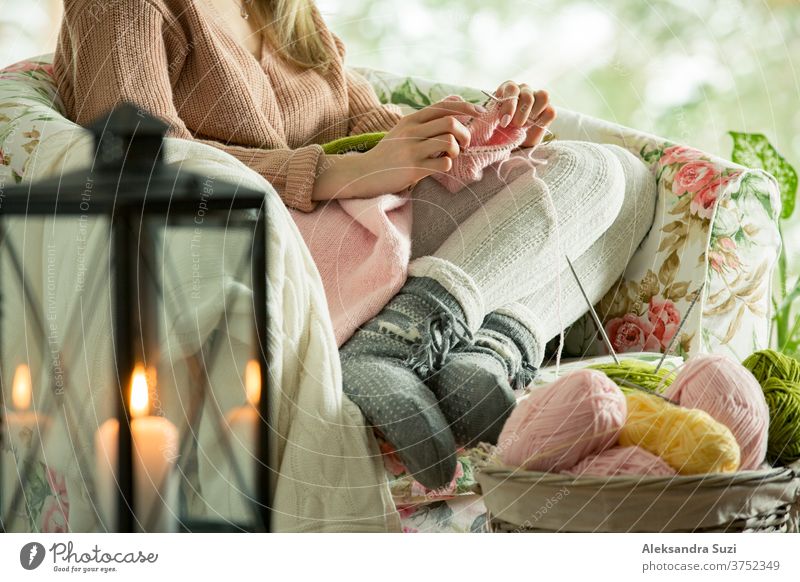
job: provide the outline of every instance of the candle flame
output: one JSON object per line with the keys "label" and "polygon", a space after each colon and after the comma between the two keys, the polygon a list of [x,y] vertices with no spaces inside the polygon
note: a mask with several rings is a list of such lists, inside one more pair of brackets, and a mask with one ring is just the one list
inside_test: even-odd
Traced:
{"label": "candle flame", "polygon": [[253,406],[257,406],[259,402],[261,393],[261,373],[260,366],[257,360],[249,360],[246,366],[245,373],[245,384],[247,401]]}
{"label": "candle flame", "polygon": [[149,394],[147,378],[147,373],[143,365],[140,364],[135,366],[131,383],[131,391],[130,412],[132,417],[146,416],[149,411]]}
{"label": "candle flame", "polygon": [[32,393],[32,381],[29,367],[25,364],[20,364],[16,369],[12,385],[12,402],[15,409],[19,411],[27,410],[31,407]]}

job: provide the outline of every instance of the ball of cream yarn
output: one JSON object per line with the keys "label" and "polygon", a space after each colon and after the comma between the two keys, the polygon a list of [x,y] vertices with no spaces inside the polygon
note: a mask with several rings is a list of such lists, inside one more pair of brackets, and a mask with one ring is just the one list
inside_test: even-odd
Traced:
{"label": "ball of cream yarn", "polygon": [[769,410],[761,387],[752,373],[741,364],[722,355],[700,355],[691,359],[681,367],[676,378],[666,391],[666,396],[683,407],[704,410],[715,419],[729,428],[736,438],[740,448],[741,458],[740,470],[756,470],[766,458],[769,423]]}
{"label": "ball of cream yarn", "polygon": [[733,433],[703,410],[685,408],[675,405],[656,395],[634,390],[626,395],[628,414],[625,424],[620,432],[619,445],[624,446],[639,446],[660,457],[675,470],[682,475],[735,472],[740,463],[740,450]]}
{"label": "ball of cream yarn", "polygon": [[625,398],[619,387],[601,372],[585,369],[573,372],[544,387],[534,389],[530,395],[519,403],[505,424],[498,442],[498,453],[505,464],[540,471],[560,471],[573,466],[586,456],[600,452],[612,446],[617,440],[619,432],[626,418]]}

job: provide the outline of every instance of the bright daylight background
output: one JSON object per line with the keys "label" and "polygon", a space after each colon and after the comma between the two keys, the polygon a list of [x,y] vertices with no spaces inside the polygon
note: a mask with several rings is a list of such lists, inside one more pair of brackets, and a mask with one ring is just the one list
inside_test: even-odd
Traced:
{"label": "bright daylight background", "polygon": [[[317,0],[330,25],[348,44],[348,62],[490,89],[509,78],[548,89],[557,104],[671,138],[728,157],[732,147],[726,131],[763,132],[796,168],[800,168],[800,0],[332,0]],[[0,0],[0,67],[53,49],[62,3],[57,0]],[[797,224],[789,248],[800,249]],[[792,270],[798,272],[800,261],[791,255]]]}

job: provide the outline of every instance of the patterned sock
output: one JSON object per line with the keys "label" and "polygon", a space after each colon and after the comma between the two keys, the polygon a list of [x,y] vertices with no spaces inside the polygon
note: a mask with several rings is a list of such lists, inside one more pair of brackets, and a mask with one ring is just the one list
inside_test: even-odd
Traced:
{"label": "patterned sock", "polygon": [[343,377],[343,391],[362,411],[370,424],[378,428],[395,448],[409,471],[420,483],[431,489],[439,488],[452,480],[456,468],[455,441],[447,420],[439,408],[436,398],[422,380],[440,368],[450,350],[466,345],[470,337],[460,305],[436,280],[426,277],[410,277],[399,292],[379,314],[359,329],[340,349]]}
{"label": "patterned sock", "polygon": [[541,350],[533,334],[522,323],[507,315],[494,312],[486,317],[481,328],[476,332],[473,344],[462,347],[450,353],[444,366],[427,380],[428,385],[439,400],[439,406],[450,424],[457,443],[468,446],[481,442],[496,444],[503,426],[515,405],[514,389],[524,388],[534,379]]}

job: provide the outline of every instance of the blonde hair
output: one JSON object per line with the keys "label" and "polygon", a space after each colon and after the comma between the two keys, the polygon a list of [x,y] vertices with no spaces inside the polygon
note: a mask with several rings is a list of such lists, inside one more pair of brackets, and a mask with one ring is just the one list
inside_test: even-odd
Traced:
{"label": "blonde hair", "polygon": [[326,69],[334,57],[314,19],[314,0],[254,0],[252,4],[252,12],[259,22],[262,33],[268,35],[280,56],[300,67],[307,69],[311,68]]}

